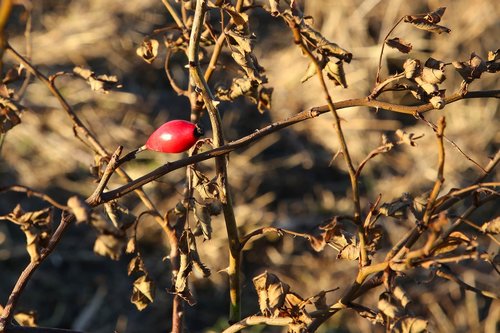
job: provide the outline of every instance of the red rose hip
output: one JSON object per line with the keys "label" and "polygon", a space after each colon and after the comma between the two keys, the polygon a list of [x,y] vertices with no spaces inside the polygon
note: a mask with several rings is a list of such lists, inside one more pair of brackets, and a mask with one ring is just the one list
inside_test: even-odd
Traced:
{"label": "red rose hip", "polygon": [[144,147],[149,150],[165,153],[178,153],[186,151],[194,145],[200,136],[204,134],[202,129],[193,123],[183,120],[173,120],[168,122],[167,122],[154,131],[148,139]]}

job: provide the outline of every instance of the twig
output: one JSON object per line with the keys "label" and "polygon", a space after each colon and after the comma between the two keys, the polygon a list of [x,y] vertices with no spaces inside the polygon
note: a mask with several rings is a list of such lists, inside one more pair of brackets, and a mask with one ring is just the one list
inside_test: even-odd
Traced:
{"label": "twig", "polygon": [[74,214],[63,214],[60,223],[56,230],[51,237],[46,247],[41,252],[38,260],[30,262],[20,275],[11,293],[0,317],[0,332],[3,332],[9,324],[13,316],[13,312],[20,297],[31,276],[40,265],[54,249],[59,242],[62,235],[66,229],[72,222],[74,219]]}
{"label": "twig", "polygon": [[442,185],[444,181],[444,177],[443,175],[444,171],[445,155],[445,151],[443,141],[444,130],[446,126],[445,118],[443,116],[439,118],[437,130],[438,148],[438,168],[436,180],[430,195],[428,199],[426,207],[423,218],[423,223],[426,227],[429,224],[430,218],[432,215],[435,203]]}
{"label": "twig", "polygon": [[[379,86],[378,85],[380,82],[380,73],[382,65],[382,59],[386,41],[390,35],[401,22],[403,21],[404,17],[403,15],[397,22],[389,31],[385,37],[382,44],[379,59],[377,70],[376,78],[375,82],[375,86]],[[375,90],[377,88],[374,88],[374,92]]]}
{"label": "twig", "polygon": [[30,327],[18,326],[10,325],[5,328],[5,333],[82,333],[84,332],[74,330],[62,329],[55,328],[41,327]]}
{"label": "twig", "polygon": [[[209,150],[191,157],[168,163],[114,190],[103,193],[102,199],[101,203],[116,199],[139,188],[148,183],[157,179],[174,170],[218,156],[224,155],[241,148],[246,147],[268,135],[284,128],[318,116],[325,113],[329,112],[328,106],[318,106],[302,111],[291,117],[271,124],[237,140],[231,142],[223,146]],[[435,109],[430,103],[419,107],[409,107],[371,100],[373,101],[368,101],[364,99],[352,99],[334,103],[335,109],[341,109],[360,106],[380,107],[384,104],[384,109],[403,110],[402,108],[408,108],[408,112],[402,113],[413,114],[413,112],[425,112]],[[497,95],[500,95],[500,89],[484,94],[480,91],[474,92],[469,92],[463,96],[457,94],[450,97],[450,103],[469,98],[488,97],[498,98]],[[500,160],[500,149],[494,159],[489,163],[489,167],[483,168],[489,173],[496,165]],[[484,174],[479,181],[488,175]]]}
{"label": "twig", "polygon": [[107,165],[102,177],[98,185],[91,196],[87,199],[87,203],[90,203],[92,206],[92,202],[99,201],[99,197],[101,196],[107,185],[112,175],[116,169],[118,165],[119,158],[123,149],[123,146],[118,146]]}
{"label": "twig", "polygon": [[66,210],[69,209],[68,207],[59,203],[48,195],[42,192],[39,192],[32,189],[28,187],[21,185],[11,185],[13,186],[9,186],[1,188],[0,187],[0,192],[4,192],[9,191],[25,193],[29,197],[33,196],[45,201],[49,203],[53,206],[57,208],[62,210]]}
{"label": "twig", "polygon": [[350,178],[354,208],[354,221],[358,228],[359,249],[360,253],[360,267],[365,266],[369,264],[369,261],[365,244],[366,244],[364,227],[361,221],[361,213],[359,187],[357,174],[353,164],[345,138],[342,130],[340,118],[329,93],[328,88],[324,79],[321,66],[318,60],[304,43],[299,27],[293,18],[292,20],[287,20],[287,22],[292,31],[295,44],[299,45],[302,51],[309,57],[316,67],[316,72],[326,99],[329,111],[333,115],[335,131],[341,147],[341,151],[347,167]]}
{"label": "twig", "polygon": [[[226,162],[226,157],[222,155],[215,157],[216,169],[218,184],[222,191],[220,197],[222,204],[229,244],[229,265],[228,270],[230,290],[230,306],[229,323],[239,321],[241,311],[240,271],[241,249],[236,221],[233,209],[231,193],[228,181]],[[224,138],[220,116],[215,104],[215,99],[207,83],[202,74],[200,69],[198,56],[199,42],[204,19],[207,8],[207,0],[197,0],[191,33],[188,51],[189,66],[191,85],[200,90],[209,115],[213,133],[213,143],[216,148],[224,145]]]}
{"label": "twig", "polygon": [[262,325],[263,324],[271,326],[286,326],[293,323],[293,318],[289,317],[282,317],[272,318],[263,316],[253,315],[255,316],[250,316],[232,325],[223,331],[222,333],[234,333],[238,332],[247,327],[258,325]]}

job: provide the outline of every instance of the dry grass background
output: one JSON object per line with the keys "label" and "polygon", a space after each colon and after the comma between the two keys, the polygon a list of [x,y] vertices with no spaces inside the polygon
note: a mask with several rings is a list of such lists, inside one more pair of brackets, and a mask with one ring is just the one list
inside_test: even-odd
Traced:
{"label": "dry grass background", "polygon": [[[33,1],[32,61],[45,73],[71,69],[74,65],[88,66],[98,73],[117,74],[124,88],[108,95],[92,93],[84,81],[64,77],[57,86],[77,112],[110,151],[120,144],[127,150],[140,146],[154,128],[168,119],[189,117],[188,102],[171,91],[160,63],[150,67],[135,55],[135,49],[146,34],[172,20],[159,0],[128,1],[124,0],[54,1]],[[341,159],[330,162],[338,147],[329,114],[270,135],[251,147],[231,154],[229,167],[230,183],[234,189],[237,220],[243,232],[270,225],[310,232],[327,217],[351,210],[348,181]],[[72,229],[58,249],[34,276],[21,300],[22,309],[37,309],[43,326],[73,327],[95,332],[161,332],[168,326],[170,297],[164,290],[169,287],[169,266],[161,259],[168,253],[166,241],[154,221],[146,219],[140,224],[140,244],[146,255],[146,265],[158,283],[157,301],[144,312],[137,312],[128,301],[132,281],[126,277],[125,262],[112,262],[92,254],[93,231],[81,226]],[[454,60],[467,61],[471,51],[485,57],[487,52],[498,48],[500,5],[495,1],[481,0],[429,1],[377,0],[349,1],[308,0],[305,5],[305,13],[315,18],[315,25],[326,37],[354,53],[354,59],[346,68],[349,89],[330,88],[335,100],[366,96],[373,85],[381,42],[387,32],[402,15],[420,13],[443,6],[448,7],[442,23],[452,29],[451,34],[430,36],[422,31],[401,25],[394,34],[414,44],[412,56],[424,60],[431,56],[447,62]],[[44,191],[63,201],[73,192],[88,197],[95,186],[87,170],[94,157],[73,135],[70,121],[44,86],[35,81],[29,86],[23,102],[31,109],[22,116],[22,124],[8,133],[2,148],[0,164],[1,185],[18,183]],[[418,147],[399,148],[374,160],[366,169],[362,184],[364,208],[381,192],[383,201],[388,202],[407,192],[417,194],[432,187],[437,161],[434,135],[430,128],[411,117],[363,108],[341,110],[347,140],[355,161],[360,161],[379,144],[381,135],[403,127],[408,133],[425,134]],[[293,43],[291,34],[282,21],[271,19],[257,9],[250,19],[257,31],[257,55],[274,89],[272,111],[262,116],[243,101],[222,105],[224,124],[228,139],[235,139],[267,124],[325,102],[316,80],[299,83],[308,63]],[[357,263],[337,260],[333,248],[316,255],[306,243],[296,239],[269,236],[254,242],[244,256],[244,315],[258,311],[250,278],[265,269],[274,272],[304,297],[345,284],[353,279]],[[425,284],[428,277],[415,272],[410,293],[416,300],[415,311],[430,318],[432,332],[495,332],[500,311],[500,304],[462,291],[455,285],[443,282]],[[484,166],[500,142],[498,100],[478,100],[460,101],[428,115],[433,122],[443,113],[447,118],[446,134],[470,156]],[[192,279],[199,304],[187,310],[187,323],[193,332],[220,330],[227,311],[225,266],[227,262],[225,245],[226,235],[221,219],[216,219],[213,240],[200,244],[201,257],[214,272],[210,280]],[[4,302],[26,259],[22,234],[4,223],[0,223],[0,300]],[[447,143],[444,191],[466,184],[478,174],[477,168]],[[144,188],[163,211],[173,207],[180,197],[185,173],[177,171]],[[371,332],[384,331],[356,317],[354,313],[345,312],[332,318],[324,332]],[[126,166],[132,177],[137,177],[176,157],[145,152],[141,158]],[[461,276],[472,285],[493,286],[499,282],[484,265],[475,265]],[[27,210],[30,202],[22,196],[1,194],[0,215],[10,211],[19,199]],[[472,89],[499,89],[499,77],[486,74]],[[25,39],[19,26],[12,25],[11,44],[19,50],[25,50]],[[394,241],[410,227],[387,219],[385,227],[391,231],[390,239]],[[404,56],[387,49],[383,68],[403,63]],[[446,84],[449,92],[459,85],[460,77],[448,69]],[[122,200],[137,212],[144,209],[129,195]],[[499,212],[497,207],[488,206],[479,221]],[[404,103],[413,102],[410,98],[394,95],[385,98]],[[174,74],[181,80],[185,74],[179,64]],[[279,332],[279,329],[265,328],[265,332]],[[376,299],[364,300],[373,305]]]}

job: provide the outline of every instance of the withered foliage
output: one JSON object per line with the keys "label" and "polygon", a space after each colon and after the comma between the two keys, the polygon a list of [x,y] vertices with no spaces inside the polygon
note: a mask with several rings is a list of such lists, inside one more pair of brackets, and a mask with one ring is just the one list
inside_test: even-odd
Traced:
{"label": "withered foliage", "polygon": [[[337,102],[328,89],[349,88],[344,66],[356,57],[314,26],[314,19],[302,13],[302,4],[297,1],[162,0],[174,23],[147,34],[132,50],[149,65],[163,63],[167,79],[177,94],[189,98],[192,120],[197,122],[208,113],[214,139],[200,139],[182,160],[167,162],[155,170],[133,180],[126,172],[126,163],[134,159],[141,148],[121,157],[122,145],[111,155],[99,141],[100,133],[93,133],[73,110],[53,81],[65,71],[47,77],[10,46],[0,21],[0,65],[4,53],[10,53],[19,64],[5,70],[0,87],[0,136],[21,125],[22,114],[28,110],[22,105],[21,81],[29,82],[26,70],[47,86],[71,120],[75,136],[91,150],[93,158],[91,172],[97,184],[94,193],[86,200],[72,193],[60,204],[46,194],[15,185],[0,188],[0,192],[22,192],[42,200],[45,208],[26,212],[19,203],[0,219],[14,223],[24,233],[30,262],[16,284],[0,316],[0,332],[9,332],[12,319],[22,326],[37,326],[34,312],[14,312],[19,297],[32,274],[58,244],[66,229],[74,223],[95,233],[93,253],[114,260],[126,260],[131,292],[130,302],[141,312],[155,301],[156,274],[150,273],[137,229],[146,216],[156,221],[168,242],[169,255],[156,268],[166,266],[169,273],[168,287],[163,290],[172,298],[171,332],[184,332],[186,307],[197,305],[199,298],[192,281],[212,277],[213,268],[207,258],[225,256],[202,251],[224,230],[214,220],[225,220],[229,263],[224,271],[228,273],[230,308],[229,322],[224,332],[237,332],[247,327],[260,324],[284,326],[289,333],[316,332],[331,317],[342,311],[353,311],[361,318],[392,332],[412,333],[428,332],[433,324],[426,301],[419,294],[419,284],[423,277],[431,283],[447,280],[470,292],[495,300],[500,297],[493,286],[471,284],[461,276],[470,261],[481,262],[494,274],[500,274],[499,247],[500,217],[477,218],[471,215],[491,201],[499,202],[498,182],[487,180],[500,160],[498,150],[485,167],[474,161],[444,134],[446,121],[441,117],[437,126],[422,116],[424,111],[439,110],[462,98],[498,97],[498,91],[469,93],[469,85],[487,73],[496,74],[500,67],[498,49],[481,56],[472,51],[469,60],[421,58],[406,38],[391,36],[398,26],[405,23],[427,32],[446,35],[452,31],[441,24],[446,8],[442,7],[427,13],[402,16],[383,40],[374,87],[367,97]],[[252,231],[236,223],[232,199],[241,194],[232,192],[226,166],[232,161],[225,155],[286,127],[328,112],[334,116],[335,139],[339,141],[349,176],[349,208],[338,208],[337,199],[319,219],[310,218],[306,229],[296,230],[292,223],[282,228],[266,225]],[[273,89],[255,51],[259,38],[251,15],[256,8],[269,18],[290,28],[287,37],[310,62],[299,82],[318,79],[322,90],[316,94],[325,98],[327,105],[312,108],[224,145],[225,135],[218,108],[221,102],[234,102],[242,96],[261,114],[271,111]],[[367,164],[405,149],[420,149],[423,135],[400,129],[382,135],[381,141],[359,162],[352,160],[336,108],[364,106],[404,113],[430,126],[436,137],[437,167],[430,165],[431,182],[427,174],[418,176],[428,185],[425,193],[408,192],[391,199],[379,193],[368,199],[359,194],[379,179],[366,179],[363,172]],[[351,265],[356,272],[349,281],[330,279],[331,290],[317,286],[311,296],[298,295],[297,288],[284,282],[270,267],[252,278],[259,309],[242,309],[241,289],[250,278],[241,274],[247,251],[260,251],[246,246],[254,237],[274,232],[280,237],[298,237],[307,245],[300,249],[327,258],[330,247],[336,251],[328,265]],[[445,139],[482,170],[477,179],[445,193],[447,153]],[[176,199],[161,207],[142,187],[181,167],[186,169],[183,191],[172,191]],[[73,69],[73,76],[84,79],[93,91],[106,94],[121,86],[117,75],[97,75],[93,70],[78,66]],[[381,75],[384,46],[396,49],[403,58],[396,74]],[[379,100],[387,92],[416,99],[416,105],[407,106]],[[461,77],[461,84],[453,94],[443,88],[445,80],[453,75]],[[134,191],[147,210],[136,207],[124,196]],[[188,62],[175,70],[170,61],[187,58]],[[109,181],[114,174],[121,176],[121,187]],[[391,225],[405,230],[402,236],[395,236]],[[306,261],[303,269],[315,278],[315,273]],[[410,173],[413,165],[407,165],[404,172]],[[330,272],[327,264],[320,273]],[[252,315],[241,320],[241,313]],[[206,166],[214,160],[212,168]],[[248,215],[260,213],[253,210]]]}

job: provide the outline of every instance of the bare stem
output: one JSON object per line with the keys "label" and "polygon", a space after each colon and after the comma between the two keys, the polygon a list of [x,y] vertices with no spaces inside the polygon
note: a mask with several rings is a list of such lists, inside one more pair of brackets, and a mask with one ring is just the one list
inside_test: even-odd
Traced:
{"label": "bare stem", "polygon": [[[227,161],[225,155],[220,155],[215,158],[218,185],[222,189],[221,198],[229,244],[229,265],[228,269],[230,293],[230,307],[229,322],[232,323],[239,320],[241,311],[240,271],[241,249],[236,221],[233,209],[232,199],[229,185],[226,165]],[[204,19],[207,8],[207,0],[196,0],[196,6],[188,51],[189,67],[190,71],[191,85],[200,90],[202,97],[210,118],[213,134],[213,143],[216,148],[220,147],[224,145],[224,138],[220,116],[215,103],[215,99],[206,81],[201,72],[198,56],[199,43]]]}

